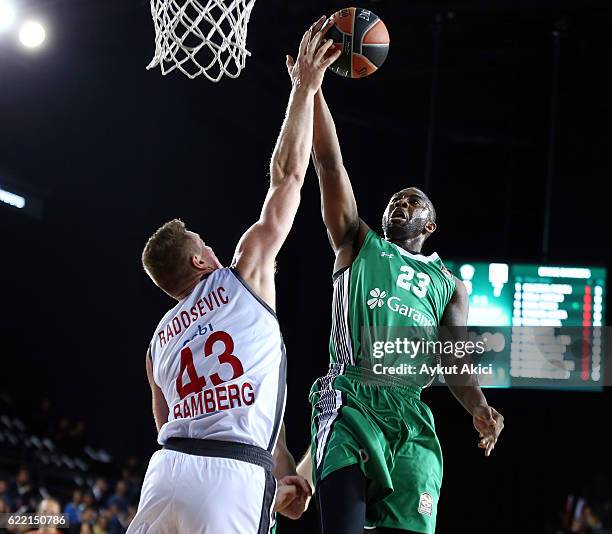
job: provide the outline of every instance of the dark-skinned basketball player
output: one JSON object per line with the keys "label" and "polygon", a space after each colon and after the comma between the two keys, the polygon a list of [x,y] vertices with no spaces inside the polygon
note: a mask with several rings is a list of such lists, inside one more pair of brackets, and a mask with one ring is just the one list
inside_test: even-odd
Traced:
{"label": "dark-skinned basketball player", "polygon": [[[334,122],[320,89],[315,98],[313,160],[320,184],[323,220],[336,258],[333,271],[333,311],[330,346],[330,366],[327,375],[317,380],[311,389],[312,417],[311,453],[301,464],[297,472],[313,474],[321,533],[326,534],[361,534],[364,528],[375,528],[379,534],[413,532],[431,534],[435,532],[436,512],[442,477],[442,455],[431,411],[420,398],[420,392],[435,377],[416,375],[407,380],[380,372],[372,353],[366,341],[373,330],[387,335],[408,330],[427,339],[432,331],[450,341],[465,337],[468,312],[468,296],[464,285],[446,269],[436,253],[426,256],[421,253],[425,241],[436,229],[436,216],[432,201],[416,187],[403,188],[391,197],[382,217],[383,239],[360,218],[348,174],[344,165]],[[502,415],[489,405],[478,384],[477,376],[466,374],[444,376],[454,395],[470,414],[479,437],[479,445],[489,457],[504,426]]]}

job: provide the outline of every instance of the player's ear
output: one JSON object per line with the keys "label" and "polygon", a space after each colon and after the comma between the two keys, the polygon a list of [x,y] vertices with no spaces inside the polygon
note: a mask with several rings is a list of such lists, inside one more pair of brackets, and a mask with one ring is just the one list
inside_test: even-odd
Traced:
{"label": "player's ear", "polygon": [[205,262],[204,262],[202,257],[198,254],[195,254],[191,256],[191,265],[197,270],[203,270],[206,266]]}
{"label": "player's ear", "polygon": [[428,235],[430,235],[436,231],[437,227],[436,223],[435,223],[431,221],[425,225],[425,228],[424,228]]}

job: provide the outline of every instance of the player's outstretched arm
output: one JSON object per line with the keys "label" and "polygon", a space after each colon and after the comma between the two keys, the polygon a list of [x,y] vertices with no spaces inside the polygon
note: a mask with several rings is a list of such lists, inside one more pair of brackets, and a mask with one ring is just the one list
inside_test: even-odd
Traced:
{"label": "player's outstretched arm", "polygon": [[[452,354],[445,357],[444,367],[451,369],[454,365],[458,372],[445,375],[445,381],[456,398],[473,417],[473,424],[479,434],[479,447],[485,449],[486,456],[490,455],[504,426],[504,417],[489,405],[481,389],[476,374],[460,372],[464,365],[472,363],[469,355],[458,357]],[[441,322],[440,338],[445,341],[450,341],[454,342],[467,340],[467,322],[469,306],[468,294],[464,284],[456,278],[456,289],[444,312]]]}
{"label": "player's outstretched arm", "polygon": [[[335,270],[351,263],[362,243],[369,228],[359,218],[356,202],[349,177],[345,167],[334,121],[321,89],[315,95],[314,112],[314,122],[312,159],[319,181],[321,193],[321,206],[323,219],[327,229],[330,243],[337,257]],[[311,29],[325,34],[334,23],[332,19],[325,21],[322,17]]]}
{"label": "player's outstretched arm", "polygon": [[322,91],[320,89],[315,98],[313,144],[313,162],[319,181],[321,196],[321,207],[323,219],[327,229],[331,245],[337,257],[345,255],[350,256],[344,261],[340,258],[341,263],[351,263],[354,249],[358,251],[368,230],[367,226],[359,219],[356,201],[348,173],[344,165],[339,141],[333,118]]}
{"label": "player's outstretched arm", "polygon": [[339,51],[326,58],[325,55],[332,43],[324,40],[321,31],[314,33],[309,29],[303,36],[295,63],[288,55],[287,62],[291,72],[292,88],[286,115],[271,159],[270,170],[271,181],[259,220],[242,236],[235,253],[233,263],[242,276],[268,305],[274,308],[274,261],[292,226],[300,201],[300,192],[309,162],[312,143],[314,96],[320,87],[326,69],[339,55]]}

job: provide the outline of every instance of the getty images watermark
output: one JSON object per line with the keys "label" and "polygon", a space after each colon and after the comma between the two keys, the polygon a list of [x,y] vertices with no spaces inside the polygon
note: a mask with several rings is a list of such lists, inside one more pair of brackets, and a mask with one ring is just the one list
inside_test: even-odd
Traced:
{"label": "getty images watermark", "polygon": [[[471,361],[467,361],[462,364],[451,362],[444,358],[446,363],[442,363],[443,356],[452,357],[459,359],[485,354],[487,348],[486,340],[482,339],[477,341],[437,341],[423,338],[414,340],[404,337],[391,340],[373,342],[371,354],[376,359],[381,360],[373,363],[372,369],[374,373],[386,375],[426,375],[433,378],[439,375],[458,375],[462,374],[477,375],[493,375],[493,364],[475,364]],[[393,364],[385,363],[385,359],[395,360]],[[408,358],[411,362],[396,361]]]}
{"label": "getty images watermark", "polygon": [[443,327],[362,327],[360,338],[358,372],[363,374],[363,379],[380,384],[410,385],[414,386],[441,385],[453,376],[474,375],[484,387],[514,387],[588,390],[597,391],[612,385],[612,368],[606,373],[606,365],[612,361],[612,343],[606,343],[606,339],[612,339],[611,327],[522,326],[485,326],[457,328]]}

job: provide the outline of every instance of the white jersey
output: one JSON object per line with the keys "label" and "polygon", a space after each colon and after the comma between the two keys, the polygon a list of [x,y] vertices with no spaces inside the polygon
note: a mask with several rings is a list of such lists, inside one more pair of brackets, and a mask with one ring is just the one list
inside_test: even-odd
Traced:
{"label": "white jersey", "polygon": [[166,314],[158,326],[150,346],[154,381],[161,388],[169,408],[168,422],[163,425],[158,436],[158,441],[162,446],[170,437],[179,437],[239,442],[257,446],[272,452],[275,445],[284,411],[286,386],[286,366],[284,346],[278,322],[273,311],[253,292],[235,269],[223,268],[215,271],[200,281],[191,293]]}

